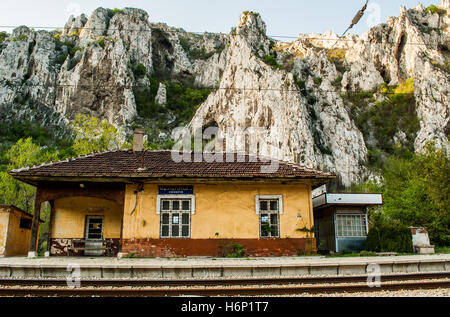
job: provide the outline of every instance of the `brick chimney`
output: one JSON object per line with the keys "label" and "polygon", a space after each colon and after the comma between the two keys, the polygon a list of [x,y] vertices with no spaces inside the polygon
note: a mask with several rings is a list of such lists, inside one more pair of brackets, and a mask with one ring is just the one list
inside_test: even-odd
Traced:
{"label": "brick chimney", "polygon": [[133,151],[136,152],[141,151],[143,150],[144,134],[144,130],[140,129],[135,129],[134,132],[133,147]]}

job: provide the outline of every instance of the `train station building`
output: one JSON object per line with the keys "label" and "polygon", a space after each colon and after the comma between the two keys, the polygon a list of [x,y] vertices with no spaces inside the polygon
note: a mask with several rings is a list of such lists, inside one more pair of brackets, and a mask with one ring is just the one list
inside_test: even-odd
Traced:
{"label": "train station building", "polygon": [[314,222],[313,215],[312,190],[334,179],[335,175],[284,162],[277,161],[277,170],[265,172],[264,167],[271,163],[256,157],[234,153],[215,153],[215,161],[208,160],[199,153],[183,153],[184,161],[174,161],[173,151],[148,151],[137,148],[133,150],[120,150],[93,154],[57,162],[10,171],[12,177],[37,187],[35,210],[31,230],[30,251],[35,253],[37,246],[37,229],[41,203],[48,201],[51,207],[49,251],[52,256],[115,256],[120,252],[142,257],[226,256],[238,246],[249,256],[286,256],[316,252],[316,241],[313,231]]}

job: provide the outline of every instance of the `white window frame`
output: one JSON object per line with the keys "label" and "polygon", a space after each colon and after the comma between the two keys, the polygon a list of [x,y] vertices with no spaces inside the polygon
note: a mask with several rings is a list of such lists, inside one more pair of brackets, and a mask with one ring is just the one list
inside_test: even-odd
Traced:
{"label": "white window frame", "polygon": [[195,213],[195,195],[157,195],[157,199],[156,214],[160,215],[161,200],[164,199],[190,199],[191,201],[191,214],[194,215]]}
{"label": "white window frame", "polygon": [[[336,237],[339,238],[366,238],[368,233],[368,225],[367,214],[353,213],[336,213],[336,219],[335,217],[336,225]],[[365,231],[365,235],[361,236],[353,236],[343,235],[339,235],[339,230],[338,217],[340,216],[359,216],[360,218],[365,217],[365,224],[361,226],[362,229],[363,227]],[[348,230],[345,231],[348,232]]]}
{"label": "white window frame", "polygon": [[[180,202],[180,209],[175,211],[173,210],[166,211],[162,211],[163,214],[166,213],[169,215],[169,224],[167,224],[169,228],[169,236],[162,236],[162,227],[163,225],[161,213],[160,211],[160,239],[191,239],[192,217],[192,211],[193,203],[191,199],[186,197],[180,198],[184,195],[172,195],[176,198],[161,198],[164,199],[178,201]],[[181,236],[172,236],[172,230],[173,220],[172,215],[175,213],[179,214],[180,216],[178,224]],[[183,228],[182,219],[183,214],[189,214],[189,221],[188,225],[189,227],[189,231],[188,236],[182,236],[182,226]],[[191,209],[187,212],[182,210],[182,201],[185,201],[189,199],[190,201],[190,205]],[[165,195],[160,195],[163,196]]]}
{"label": "white window frame", "polygon": [[283,199],[282,195],[256,195],[255,198],[255,206],[256,214],[259,215],[260,213],[260,209],[259,200],[278,200],[279,202],[279,213],[280,215],[283,214]]}

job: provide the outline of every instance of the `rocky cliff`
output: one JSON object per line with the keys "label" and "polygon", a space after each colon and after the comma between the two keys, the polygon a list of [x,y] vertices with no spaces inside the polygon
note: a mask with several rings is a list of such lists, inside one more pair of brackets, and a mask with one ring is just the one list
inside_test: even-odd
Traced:
{"label": "rocky cliff", "polygon": [[[324,34],[300,34],[297,40],[286,43],[269,38],[266,33],[266,26],[259,14],[247,11],[241,15],[237,27],[228,34],[195,34],[150,21],[147,13],[138,9],[111,10],[99,8],[89,16],[70,17],[63,30],[36,31],[24,26],[17,28],[3,40],[0,36],[0,121],[35,120],[44,125],[64,126],[80,112],[106,119],[115,125],[130,128],[137,124],[145,127],[153,143],[162,144],[175,126],[204,127],[217,126],[223,135],[228,133],[227,149],[238,143],[241,149],[254,151],[308,166],[338,172],[341,183],[347,186],[373,175],[378,162],[400,147],[420,151],[430,139],[440,146],[448,147],[449,123],[449,25],[450,0],[443,0],[439,6],[432,9],[420,5],[410,9],[402,8],[400,16],[391,18],[362,35],[348,35],[340,40],[332,31]],[[247,135],[238,131],[264,131]]]}

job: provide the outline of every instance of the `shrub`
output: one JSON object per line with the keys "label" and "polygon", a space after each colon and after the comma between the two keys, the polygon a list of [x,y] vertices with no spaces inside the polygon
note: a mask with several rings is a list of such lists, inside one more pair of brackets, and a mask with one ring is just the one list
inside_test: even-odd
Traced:
{"label": "shrub", "polygon": [[440,15],[444,15],[448,12],[444,9],[439,8],[435,5],[430,5],[430,6],[426,8],[426,10],[428,13],[432,13],[433,14],[438,13]]}
{"label": "shrub", "polygon": [[189,52],[189,56],[194,59],[206,60],[213,56],[215,53],[215,51],[207,52],[205,48],[204,47],[200,49],[193,49],[190,51]]}
{"label": "shrub", "polygon": [[263,58],[264,62],[269,65],[273,67],[271,68],[277,69],[281,69],[284,67],[278,63],[273,55],[265,55]]}
{"label": "shrub", "polygon": [[219,255],[223,257],[232,258],[237,258],[244,257],[245,255],[245,251],[244,246],[240,244],[233,241],[225,245],[223,243],[220,247]]}
{"label": "shrub", "polygon": [[411,231],[409,227],[399,221],[382,219],[381,217],[378,217],[373,224],[370,229],[366,239],[365,248],[366,251],[385,252],[412,253],[413,251]]}
{"label": "shrub", "polygon": [[318,77],[315,77],[313,80],[315,85],[318,86],[320,86],[322,82],[322,78]]}
{"label": "shrub", "polygon": [[124,10],[116,8],[112,9],[107,9],[109,17],[112,18],[114,15],[119,14],[124,14]]}
{"label": "shrub", "polygon": [[136,77],[143,77],[147,74],[147,70],[145,66],[146,65],[140,64],[136,66],[133,72]]}
{"label": "shrub", "polygon": [[427,227],[430,235],[430,239],[432,244],[444,246],[450,244],[450,214],[447,209],[450,204],[450,180],[448,176],[450,173],[450,158],[443,149],[436,150],[431,143],[426,148],[426,153],[415,154],[408,158],[391,158],[388,162],[386,169],[382,172],[385,184],[384,199],[384,212],[390,219],[394,219],[409,226],[422,227]]}
{"label": "shrub", "polygon": [[1,43],[9,36],[8,33],[4,32],[0,32],[0,43]]}

